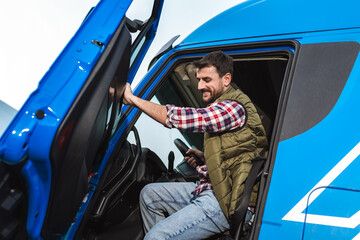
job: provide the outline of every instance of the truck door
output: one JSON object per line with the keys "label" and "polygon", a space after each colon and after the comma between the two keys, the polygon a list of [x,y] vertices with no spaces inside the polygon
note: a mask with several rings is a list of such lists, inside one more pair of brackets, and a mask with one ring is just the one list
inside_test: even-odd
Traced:
{"label": "truck door", "polygon": [[[63,237],[73,221],[83,199],[91,188],[89,184],[89,175],[106,154],[109,143],[117,128],[122,105],[121,99],[126,81],[131,82],[155,34],[162,6],[162,0],[155,0],[149,18],[144,22],[127,18],[126,13],[132,1],[103,0],[88,15],[77,32],[42,79],[38,86],[20,110],[0,140],[0,152],[1,160],[8,168],[17,168],[26,188],[24,209],[28,212],[22,214],[26,220],[27,236],[32,239],[44,238],[49,239]],[[137,34],[133,40],[130,31]]]}

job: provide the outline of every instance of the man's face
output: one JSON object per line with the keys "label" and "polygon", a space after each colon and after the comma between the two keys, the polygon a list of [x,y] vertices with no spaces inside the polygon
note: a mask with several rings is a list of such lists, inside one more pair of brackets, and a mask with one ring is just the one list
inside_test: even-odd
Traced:
{"label": "man's face", "polygon": [[230,74],[226,74],[222,77],[220,77],[216,69],[216,67],[212,66],[208,66],[197,70],[197,77],[199,81],[198,84],[198,90],[202,92],[202,97],[204,102],[207,103],[212,103],[226,91],[229,83],[226,78],[228,78]]}

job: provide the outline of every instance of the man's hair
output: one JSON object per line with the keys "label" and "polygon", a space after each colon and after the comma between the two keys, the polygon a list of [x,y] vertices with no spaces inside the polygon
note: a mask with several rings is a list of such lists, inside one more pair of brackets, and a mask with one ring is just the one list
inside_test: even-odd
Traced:
{"label": "man's hair", "polygon": [[233,74],[233,61],[232,57],[229,56],[221,51],[216,51],[210,53],[206,55],[201,59],[193,62],[193,64],[196,68],[201,69],[205,67],[208,67],[213,66],[216,68],[219,75],[221,77],[228,73]]}

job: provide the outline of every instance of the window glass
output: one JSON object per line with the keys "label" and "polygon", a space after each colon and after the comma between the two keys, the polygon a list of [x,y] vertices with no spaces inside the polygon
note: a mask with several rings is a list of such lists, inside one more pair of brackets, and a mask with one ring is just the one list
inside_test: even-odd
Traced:
{"label": "window glass", "polygon": [[131,56],[130,63],[130,69],[131,67],[139,53],[146,40],[146,36],[144,36],[141,40],[139,44],[138,44],[136,48],[133,52]]}

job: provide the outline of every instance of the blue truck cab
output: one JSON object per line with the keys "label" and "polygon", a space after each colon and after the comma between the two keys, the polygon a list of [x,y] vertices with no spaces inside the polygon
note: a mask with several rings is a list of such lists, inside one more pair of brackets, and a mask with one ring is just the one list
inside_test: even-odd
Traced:
{"label": "blue truck cab", "polygon": [[[230,55],[234,60],[233,87],[242,89],[254,102],[266,130],[269,146],[268,156],[262,168],[257,174],[259,189],[254,221],[245,227],[241,219],[235,219],[230,235],[214,236],[215,239],[360,239],[360,177],[358,173],[360,161],[360,125],[356,122],[360,117],[358,109],[360,102],[360,20],[359,16],[360,2],[353,0],[346,1],[272,0],[248,0],[220,14],[198,28],[175,47],[173,38],[151,62],[147,73],[138,84],[134,84],[134,95],[162,104],[170,103],[180,106],[203,107],[192,62],[210,52],[220,50]],[[144,22],[127,18],[126,13],[131,0],[102,0],[90,13],[7,128],[0,140],[0,239],[143,239],[143,234],[138,199],[140,190],[148,183],[163,181],[194,181],[197,175],[182,161],[183,157],[173,143],[178,137],[191,147],[202,149],[203,135],[167,129],[151,120],[134,107],[121,106],[125,82],[132,83],[137,72],[155,35],[164,0],[155,0],[150,18]]]}

